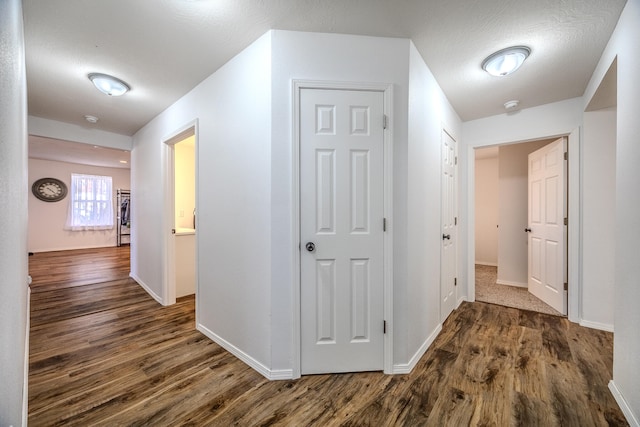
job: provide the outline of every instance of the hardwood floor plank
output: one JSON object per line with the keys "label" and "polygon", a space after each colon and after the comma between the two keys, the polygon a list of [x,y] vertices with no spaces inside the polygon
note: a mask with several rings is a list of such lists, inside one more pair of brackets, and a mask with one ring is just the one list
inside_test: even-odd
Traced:
{"label": "hardwood floor plank", "polygon": [[540,318],[542,323],[543,354],[555,360],[568,361],[572,360],[571,351],[568,343],[567,332],[569,320],[562,318],[559,319],[555,316],[543,315]]}
{"label": "hardwood floor plank", "polygon": [[522,327],[516,346],[516,357],[514,363],[514,377],[513,390],[529,397],[533,397],[544,402],[550,402],[548,387],[546,387],[546,367],[542,357],[542,336],[539,330]]}
{"label": "hardwood floor plank", "polygon": [[471,421],[474,414],[476,403],[474,396],[454,387],[446,386],[442,391],[432,411],[429,415],[426,425],[428,427],[453,426],[462,426],[471,425]]}
{"label": "hardwood floor plank", "polygon": [[[612,370],[612,337],[610,333],[583,328],[562,318],[480,303],[464,303],[444,322],[442,331],[409,375],[385,375],[380,372],[306,376],[294,381],[269,381],[195,329],[194,297],[186,297],[169,307],[162,307],[128,277],[128,252],[119,248],[34,255],[29,269],[40,273],[32,298],[29,387],[29,426],[231,426],[460,426],[464,425],[565,426],[621,426],[628,425],[607,388]],[[45,263],[54,261],[55,276],[47,281]]]}
{"label": "hardwood floor plank", "polygon": [[[576,375],[573,371],[574,366],[569,363],[559,360],[548,365],[547,374],[550,390],[550,401],[553,412],[558,420],[560,425],[571,427],[587,427],[597,425],[590,413],[588,404],[584,390],[586,386],[581,377]],[[566,380],[571,377],[571,381]]]}
{"label": "hardwood floor plank", "polygon": [[515,426],[527,426],[535,427],[542,426],[555,427],[560,425],[553,412],[548,409],[550,404],[548,401],[531,396],[513,390],[512,399],[512,413],[510,425]]}
{"label": "hardwood floor plank", "polygon": [[32,278],[31,288],[34,295],[42,291],[79,286],[101,282],[105,282],[128,277],[130,270],[130,263],[129,259],[130,249],[128,245],[119,247],[99,248],[36,253],[29,257],[29,273]]}

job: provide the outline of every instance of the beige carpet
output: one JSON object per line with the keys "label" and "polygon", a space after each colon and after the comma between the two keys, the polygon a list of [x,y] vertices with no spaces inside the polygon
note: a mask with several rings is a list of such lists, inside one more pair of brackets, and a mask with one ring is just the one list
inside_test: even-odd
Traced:
{"label": "beige carpet", "polygon": [[476,275],[475,282],[475,286],[476,300],[478,301],[496,304],[521,309],[560,316],[563,315],[530,293],[524,288],[496,284],[497,276],[497,267],[479,265],[475,265],[475,271]]}

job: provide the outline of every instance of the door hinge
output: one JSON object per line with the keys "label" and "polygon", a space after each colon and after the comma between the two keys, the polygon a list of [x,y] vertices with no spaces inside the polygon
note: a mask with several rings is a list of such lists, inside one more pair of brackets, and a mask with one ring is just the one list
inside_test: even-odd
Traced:
{"label": "door hinge", "polygon": [[455,160],[455,165],[459,164],[458,163],[458,158],[456,155]]}
{"label": "door hinge", "polygon": [[457,225],[457,217],[454,217],[454,225]]}
{"label": "door hinge", "polygon": [[566,281],[564,284],[564,290],[567,291],[568,291],[568,284]]}
{"label": "door hinge", "polygon": [[387,330],[387,323],[385,319],[383,322],[383,334],[386,334]]}
{"label": "door hinge", "polygon": [[387,120],[388,120],[386,115],[384,113],[383,116],[383,129],[387,129]]}
{"label": "door hinge", "polygon": [[454,278],[454,286],[457,286],[457,278]]}
{"label": "door hinge", "polygon": [[568,152],[564,152],[564,160],[568,160]]}
{"label": "door hinge", "polygon": [[383,232],[386,232],[387,228],[387,222],[386,218],[383,218]]}
{"label": "door hinge", "polygon": [[564,224],[565,226],[568,225],[568,219],[566,216],[564,219]]}

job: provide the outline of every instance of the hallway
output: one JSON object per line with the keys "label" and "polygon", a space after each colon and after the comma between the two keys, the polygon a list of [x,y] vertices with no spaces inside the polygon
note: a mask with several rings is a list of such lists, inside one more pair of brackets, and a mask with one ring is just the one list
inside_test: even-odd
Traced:
{"label": "hallway", "polygon": [[[606,386],[611,377],[613,335],[609,333],[581,327],[562,318],[481,303],[463,303],[445,322],[443,330],[409,375],[385,375],[379,372],[307,376],[295,381],[269,381],[194,329],[194,298],[186,297],[171,307],[161,307],[124,273],[124,259],[129,254],[119,248],[97,249],[94,257],[84,257],[73,251],[33,255],[30,267],[32,272],[54,271],[53,265],[47,266],[54,256],[57,272],[48,284],[40,274],[34,274],[31,323],[29,390],[29,426],[76,425],[237,425],[248,426],[265,425],[380,426],[411,425],[565,425],[587,426],[628,425]],[[107,259],[112,258],[113,270],[100,267]],[[95,283],[85,283],[91,274]]]}

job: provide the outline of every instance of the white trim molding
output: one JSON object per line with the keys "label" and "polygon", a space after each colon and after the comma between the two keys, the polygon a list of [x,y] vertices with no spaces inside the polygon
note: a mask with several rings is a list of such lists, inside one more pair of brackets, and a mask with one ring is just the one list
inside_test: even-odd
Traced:
{"label": "white trim molding", "polygon": [[432,333],[411,358],[408,363],[404,364],[397,364],[393,366],[392,374],[408,374],[412,371],[434,341],[442,329],[442,324],[438,324],[438,325]]}
{"label": "white trim molding", "polygon": [[262,363],[249,355],[237,347],[207,328],[201,324],[197,324],[196,329],[246,364],[269,380],[287,380],[293,378],[293,370],[272,370]]}
{"label": "white trim molding", "polygon": [[[174,235],[168,231],[175,227],[175,203],[174,172],[175,144],[191,136],[195,136],[196,146],[196,169],[195,174],[196,200],[197,204],[198,173],[197,169],[198,131],[198,119],[195,118],[161,139],[162,143],[162,167],[163,195],[162,234],[164,267],[162,271],[163,276],[162,283],[162,294],[163,305],[171,305],[176,303],[175,263],[175,248]],[[198,246],[196,241],[196,261],[198,257]],[[197,270],[196,264],[196,277],[198,277]]]}
{"label": "white trim molding", "polygon": [[300,353],[301,337],[301,317],[300,294],[301,279],[300,252],[300,171],[299,159],[300,131],[299,125],[300,121],[300,90],[305,89],[324,89],[374,91],[383,93],[383,112],[387,118],[387,126],[383,133],[384,155],[384,183],[384,216],[387,222],[387,231],[383,234],[384,256],[384,301],[383,314],[387,324],[387,331],[384,337],[384,372],[390,374],[394,372],[393,356],[393,201],[393,105],[393,85],[384,83],[350,82],[303,80],[292,81],[292,169],[292,186],[291,191],[292,199],[292,263],[293,267],[292,312],[292,378],[299,378],[301,374],[301,357]]}
{"label": "white trim molding", "polygon": [[492,267],[496,267],[498,266],[497,263],[491,262],[487,262],[475,261],[475,265],[488,266]]}
{"label": "white trim molding", "polygon": [[[27,317],[26,322],[25,337],[24,360],[24,375],[23,396],[22,400],[23,406],[23,421],[22,425],[26,427],[28,418],[28,393],[29,377],[30,333],[31,306],[30,302],[31,296],[31,287],[28,286],[27,291],[27,305],[26,309]],[[31,283],[31,276],[28,276],[28,282],[30,286]]]}
{"label": "white trim molding", "polygon": [[475,149],[493,145],[503,146],[508,144],[563,137],[568,137],[568,171],[567,182],[569,187],[568,194],[568,240],[567,238],[568,252],[567,264],[569,289],[567,302],[568,320],[578,324],[582,315],[581,311],[582,279],[581,275],[582,249],[582,243],[581,226],[582,222],[581,211],[582,198],[581,189],[582,180],[581,175],[582,171],[581,128],[579,127],[565,133],[541,135],[533,139],[525,140],[487,142],[467,146],[467,222],[467,273],[468,301],[475,301]]}
{"label": "white trim molding", "polygon": [[579,321],[579,325],[585,327],[609,332],[613,333],[614,331],[614,325],[597,322],[590,321],[582,319]]}
{"label": "white trim molding", "polygon": [[528,288],[528,284],[526,283],[511,281],[501,280],[497,279],[499,280],[496,280],[496,284],[500,285],[517,287],[524,288]]}
{"label": "white trim molding", "polygon": [[459,296],[459,297],[456,304],[456,309],[460,307],[460,306],[463,302],[468,301],[467,297],[463,296]]}
{"label": "white trim molding", "polygon": [[627,421],[631,427],[640,427],[640,419],[635,416],[629,405],[612,379],[608,384],[608,387],[624,415]]}
{"label": "white trim molding", "polygon": [[140,285],[150,296],[160,304],[164,306],[168,305],[163,302],[162,298],[158,295],[146,284],[136,275],[134,273],[130,273],[129,276],[130,277]]}

